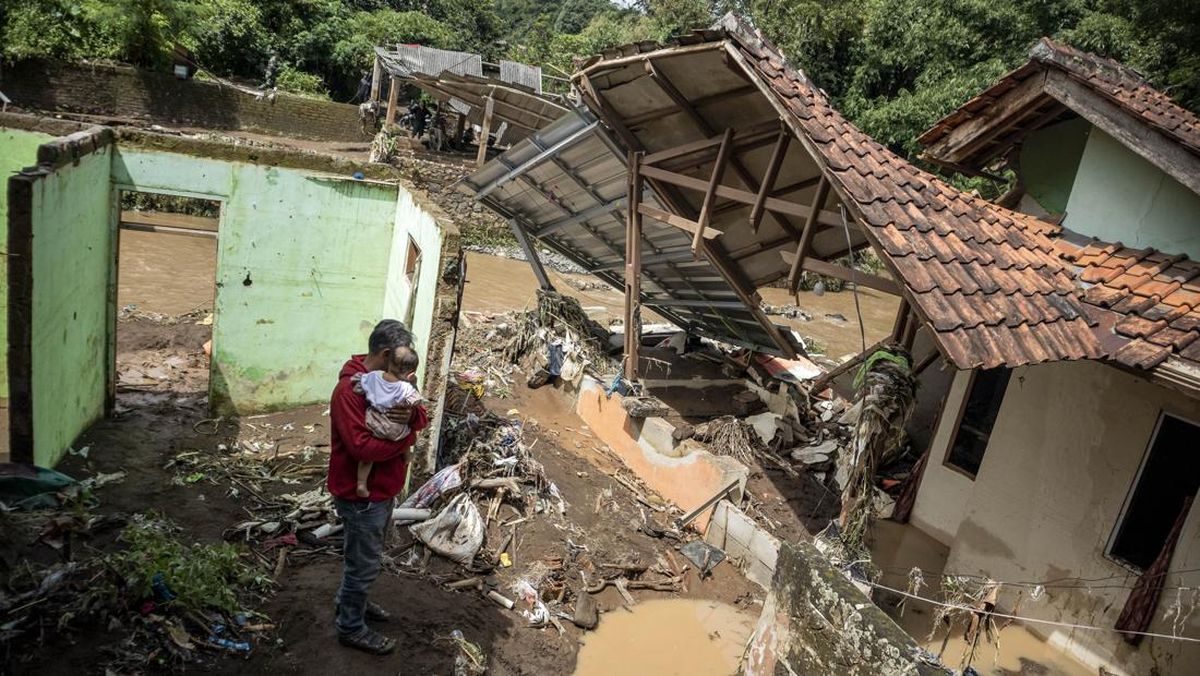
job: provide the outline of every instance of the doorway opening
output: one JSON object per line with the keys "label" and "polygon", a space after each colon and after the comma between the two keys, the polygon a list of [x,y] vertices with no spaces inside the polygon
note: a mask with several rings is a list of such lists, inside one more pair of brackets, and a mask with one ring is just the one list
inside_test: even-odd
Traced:
{"label": "doorway opening", "polygon": [[112,411],[117,414],[136,409],[168,407],[207,407],[213,334],[218,232],[221,205],[218,201],[121,189],[118,204],[115,323],[113,397]]}

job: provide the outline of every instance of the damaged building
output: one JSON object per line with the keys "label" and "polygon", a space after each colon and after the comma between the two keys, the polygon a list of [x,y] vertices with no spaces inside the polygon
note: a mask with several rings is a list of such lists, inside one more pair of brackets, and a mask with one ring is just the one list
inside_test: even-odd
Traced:
{"label": "damaged building", "polygon": [[[623,377],[635,383],[649,368],[637,330],[649,310],[687,331],[783,360],[803,360],[803,343],[762,312],[758,288],[780,282],[794,290],[803,271],[896,295],[899,306],[889,344],[904,347],[922,384],[911,436],[921,453],[895,517],[926,533],[945,564],[931,579],[946,574],[1035,583],[1000,585],[990,604],[1028,619],[1026,629],[1088,668],[1139,674],[1155,665],[1186,672],[1198,657],[1187,643],[1169,639],[1196,626],[1190,615],[1165,620],[1155,603],[1189,603],[1175,573],[1195,569],[1196,524],[1188,516],[1197,481],[1187,453],[1198,433],[1195,301],[1200,270],[1189,258],[1200,240],[1200,203],[1196,196],[1198,120],[1125,68],[1043,40],[1029,62],[923,135],[928,160],[971,175],[991,176],[1000,164],[1017,172],[1017,187],[993,204],[913,166],[852,126],[799,70],[743,22],[729,16],[716,29],[686,36],[673,45],[632,44],[587,61],[573,78],[588,109],[571,113],[516,146],[460,185],[509,221],[545,288],[550,285],[536,258],[539,247],[566,256],[626,295]],[[883,623],[863,622],[831,645],[804,636],[797,619],[833,595],[779,574],[808,575],[805,553],[793,547],[755,557],[755,545],[745,542],[752,578],[775,581],[756,645],[752,673],[770,673],[780,659],[804,673],[828,673],[847,640],[858,646],[858,659],[897,673],[919,663],[899,642],[873,657],[863,644],[888,645]],[[664,434],[653,417],[637,421],[605,404],[604,384],[584,384],[576,408],[594,428],[620,430],[604,440],[664,494],[688,510],[738,474]],[[887,272],[876,275],[846,266],[847,255],[868,249],[879,255]],[[819,381],[819,389],[851,374],[884,343],[867,348]],[[723,543],[735,500],[717,508],[712,526]],[[873,591],[877,601],[889,597],[887,585]]]}
{"label": "damaged building", "polygon": [[[117,390],[116,351],[118,249],[120,237],[128,231],[119,207],[124,191],[205,199],[219,204],[214,236],[217,247],[208,397],[214,415],[244,415],[327,401],[332,376],[346,355],[363,351],[372,325],[384,316],[399,317],[412,326],[427,392],[436,402],[444,391],[446,362],[452,345],[461,270],[457,228],[390,168],[351,162],[326,155],[119,128],[92,127],[9,113],[0,122],[7,171],[14,172],[7,189],[9,351],[7,365],[9,448],[13,460],[53,466],[83,431],[115,407]],[[323,331],[299,331],[319,316]],[[168,226],[159,230],[165,238],[186,236]]]}

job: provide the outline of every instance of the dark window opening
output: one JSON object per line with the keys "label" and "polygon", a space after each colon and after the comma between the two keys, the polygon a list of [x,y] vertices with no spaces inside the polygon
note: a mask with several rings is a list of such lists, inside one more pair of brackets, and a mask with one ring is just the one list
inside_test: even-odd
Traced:
{"label": "dark window opening", "polygon": [[973,478],[978,474],[1012,370],[998,368],[987,370],[979,370],[973,374],[968,396],[952,443],[946,458],[946,464],[959,470]]}
{"label": "dark window opening", "polygon": [[1200,426],[1169,415],[1163,414],[1129,498],[1110,548],[1110,556],[1143,570],[1149,567],[1158,556],[1186,500],[1195,496],[1200,485],[1200,474],[1195,471],[1196,440],[1200,437]]}
{"label": "dark window opening", "polygon": [[407,327],[412,327],[417,299],[417,290],[419,274],[422,258],[422,253],[420,248],[410,235],[407,242],[408,246],[404,273],[408,286],[409,297],[404,321]]}

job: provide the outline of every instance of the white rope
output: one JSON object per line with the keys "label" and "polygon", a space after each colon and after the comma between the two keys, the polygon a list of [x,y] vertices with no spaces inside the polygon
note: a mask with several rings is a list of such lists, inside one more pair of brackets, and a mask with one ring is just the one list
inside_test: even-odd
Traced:
{"label": "white rope", "polygon": [[[1073,629],[1108,632],[1142,636],[1172,640],[1200,643],[1200,638],[1196,638],[1151,632],[1133,631],[1127,631],[1114,628],[1079,624],[1041,619],[994,612],[990,612],[986,613],[994,617],[1015,620],[1027,623],[1034,623]],[[872,587],[885,590],[909,598],[926,602],[933,605],[972,612],[984,612],[975,607],[942,602],[876,583],[870,582],[864,582]]]}

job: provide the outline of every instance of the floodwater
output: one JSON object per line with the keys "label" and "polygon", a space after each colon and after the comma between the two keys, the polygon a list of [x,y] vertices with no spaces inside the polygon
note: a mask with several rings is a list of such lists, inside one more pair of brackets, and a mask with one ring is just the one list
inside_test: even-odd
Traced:
{"label": "floodwater", "polygon": [[641,602],[626,610],[622,608],[604,614],[596,631],[587,634],[578,655],[575,676],[609,676],[613,674],[639,674],[703,676],[728,676],[737,672],[740,660],[757,619],[729,605],[714,601],[685,599],[661,599]]}
{"label": "floodwater", "polygon": [[[862,348],[853,291],[831,292],[818,296],[810,291],[801,291],[796,297],[783,289],[766,288],[758,290],[765,303],[773,305],[797,305],[812,315],[811,322],[771,315],[772,322],[791,327],[804,336],[814,338],[827,356],[836,359],[861,352]],[[467,254],[467,283],[463,300],[464,310],[489,313],[532,307],[536,302],[537,282],[527,262],[471,252]],[[577,298],[592,318],[603,324],[623,317],[623,294],[587,274],[563,274],[547,270],[551,283],[560,290]],[[896,297],[869,289],[859,289],[859,295],[868,346],[888,335],[891,331],[899,301]],[[654,323],[664,321],[651,311],[644,311],[643,322]],[[578,285],[585,281],[602,287],[579,290]]]}
{"label": "floodwater", "polygon": [[118,265],[118,307],[136,304],[138,311],[175,315],[183,314],[201,308],[211,308],[214,299],[217,244],[216,238],[191,236],[170,233],[121,230]]}
{"label": "floodwater", "polygon": [[[873,524],[871,548],[873,562],[884,572],[878,583],[896,589],[907,590],[907,573],[915,566],[921,568],[924,578],[929,585],[919,591],[919,595],[936,598],[939,577],[945,572],[948,548],[914,527],[880,519]],[[989,643],[984,637],[979,640],[972,665],[981,675],[1002,676],[1044,674],[1094,676],[1095,671],[1087,668],[1053,647],[1021,625],[1011,624],[999,631],[999,643]],[[928,603],[908,598],[903,611],[886,603],[879,604],[904,630],[926,649],[941,656],[945,665],[962,669],[968,650],[961,623],[956,624],[947,641],[947,630],[943,629],[930,638],[935,607]],[[997,624],[1003,627],[1005,620],[998,619]]]}

